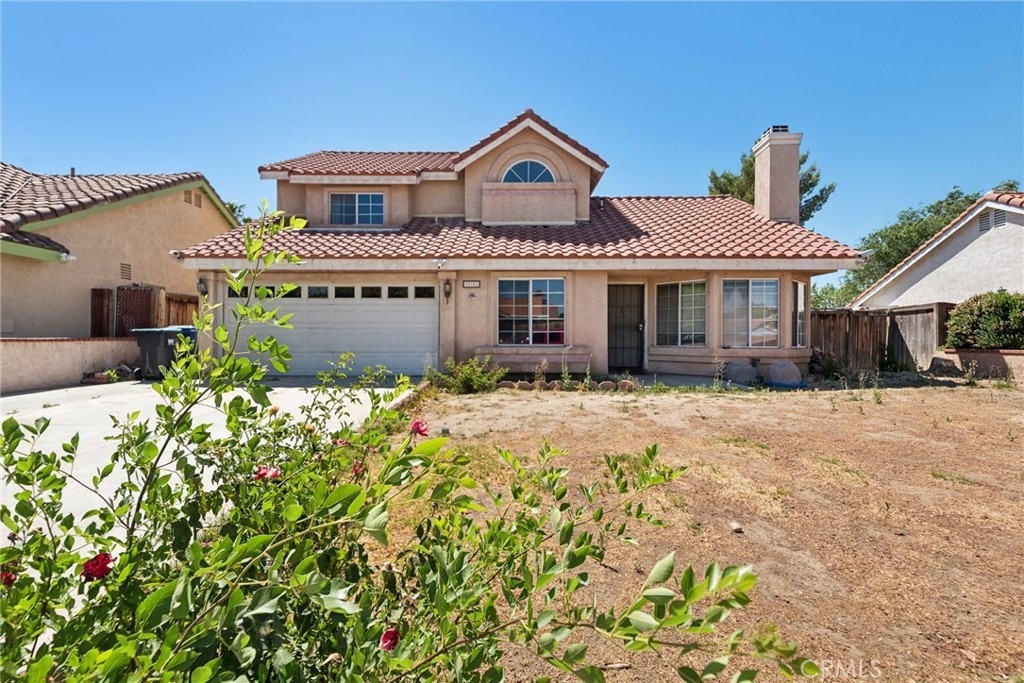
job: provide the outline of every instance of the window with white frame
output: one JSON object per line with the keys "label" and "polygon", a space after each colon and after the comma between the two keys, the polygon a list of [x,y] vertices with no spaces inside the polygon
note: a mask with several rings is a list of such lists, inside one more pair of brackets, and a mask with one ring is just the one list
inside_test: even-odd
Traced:
{"label": "window with white frame", "polygon": [[662,284],[657,285],[656,322],[656,345],[661,346],[682,346],[703,347],[706,343],[706,283],[702,281]]}
{"label": "window with white frame", "polygon": [[505,279],[498,282],[498,343],[502,345],[565,345],[565,284],[563,279]]}
{"label": "window with white frame", "polygon": [[526,160],[515,163],[505,173],[501,182],[508,183],[530,183],[555,182],[553,174],[543,163],[532,160]]}
{"label": "window with white frame", "polygon": [[779,280],[757,279],[749,280],[723,280],[723,347],[779,347]]}
{"label": "window with white frame", "polygon": [[792,342],[793,346],[802,348],[807,346],[808,312],[806,302],[807,285],[803,282],[795,281],[792,288],[793,299],[792,312]]}
{"label": "window with white frame", "polygon": [[382,226],[384,222],[384,198],[383,193],[331,193],[330,198],[330,210],[329,221],[331,225],[351,225]]}

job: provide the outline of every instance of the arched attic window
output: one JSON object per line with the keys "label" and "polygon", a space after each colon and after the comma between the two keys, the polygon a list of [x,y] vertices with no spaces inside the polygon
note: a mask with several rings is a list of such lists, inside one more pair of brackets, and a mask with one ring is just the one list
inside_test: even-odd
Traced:
{"label": "arched attic window", "polygon": [[502,182],[507,183],[532,183],[555,182],[553,174],[545,165],[540,162],[531,160],[524,160],[516,163],[507,170],[502,178]]}

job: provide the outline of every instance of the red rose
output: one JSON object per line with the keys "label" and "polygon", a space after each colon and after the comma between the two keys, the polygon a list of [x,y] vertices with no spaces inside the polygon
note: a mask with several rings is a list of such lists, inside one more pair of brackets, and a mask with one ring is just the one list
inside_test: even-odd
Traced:
{"label": "red rose", "polygon": [[102,552],[84,563],[81,575],[88,581],[94,581],[104,578],[112,569],[111,565],[114,560],[112,556],[106,552]]}
{"label": "red rose", "polygon": [[398,643],[399,633],[397,628],[392,628],[385,631],[382,635],[380,641],[380,648],[387,651],[390,651],[394,649]]}
{"label": "red rose", "polygon": [[416,419],[411,422],[410,431],[414,434],[421,436],[428,436],[428,432],[426,423],[418,419]]}
{"label": "red rose", "polygon": [[278,468],[269,468],[265,466],[259,466],[254,476],[254,481],[259,481],[263,479],[277,479],[280,475],[282,471]]}
{"label": "red rose", "polygon": [[12,585],[16,580],[17,576],[14,572],[6,571],[2,571],[0,574],[0,582],[3,586],[8,587]]}
{"label": "red rose", "polygon": [[364,465],[360,462],[355,462],[352,466],[352,472],[355,477],[360,477],[365,473],[365,469]]}

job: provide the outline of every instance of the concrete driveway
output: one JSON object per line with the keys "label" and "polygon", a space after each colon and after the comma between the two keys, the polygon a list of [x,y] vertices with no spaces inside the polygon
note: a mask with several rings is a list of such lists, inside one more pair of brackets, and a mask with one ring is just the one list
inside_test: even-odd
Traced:
{"label": "concrete driveway", "polygon": [[[124,382],[116,384],[81,386],[0,397],[0,412],[4,420],[12,416],[20,422],[30,424],[40,417],[51,419],[50,426],[38,442],[38,450],[60,451],[76,432],[80,434],[80,444],[74,468],[77,477],[87,482],[108,461],[115,445],[103,438],[113,433],[111,416],[122,418],[131,412],[140,411],[140,418],[154,416],[159,397],[150,382]],[[313,385],[313,378],[290,378],[268,382],[270,401],[284,412],[300,416],[299,408],[309,399],[308,388]],[[95,494],[70,481],[64,495],[65,511],[74,513],[77,520],[85,512],[101,504]],[[193,413],[195,423],[209,422],[214,425],[212,432],[215,437],[225,435],[223,416],[211,406],[197,406]],[[343,421],[353,424],[361,424],[369,414],[368,391],[360,390],[356,395],[357,400],[347,406],[349,415]],[[112,490],[124,480],[115,473],[104,483],[103,491]],[[4,504],[10,506],[12,492],[4,485],[1,499]]]}

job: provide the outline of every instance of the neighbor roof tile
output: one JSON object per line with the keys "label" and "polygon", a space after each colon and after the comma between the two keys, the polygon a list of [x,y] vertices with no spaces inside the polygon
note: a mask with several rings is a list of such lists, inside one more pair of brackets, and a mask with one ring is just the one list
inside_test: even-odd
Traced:
{"label": "neighbor roof tile", "polygon": [[453,171],[457,152],[362,152],[340,151],[320,151],[291,159],[264,165],[259,167],[260,172],[271,171],[286,172],[297,175],[415,175],[425,171]]}

